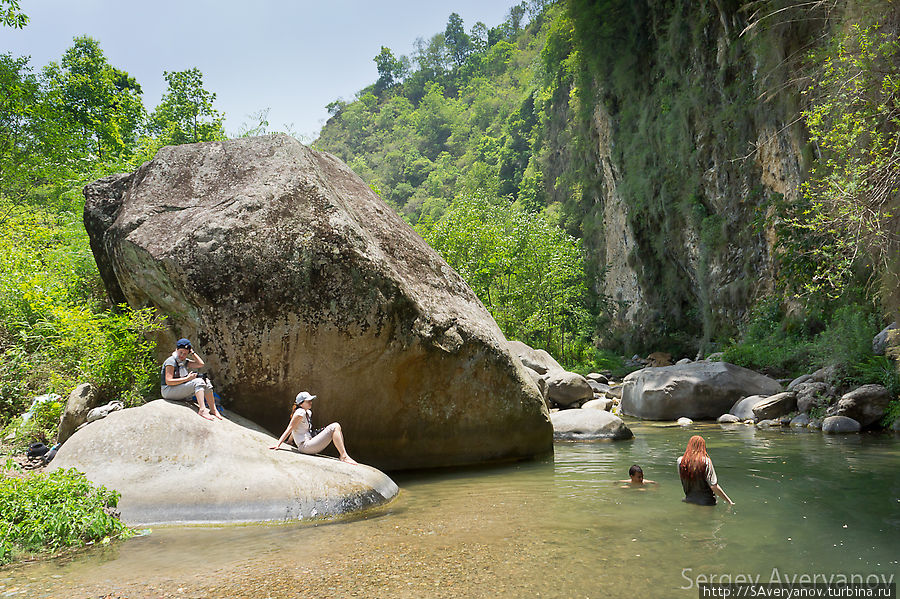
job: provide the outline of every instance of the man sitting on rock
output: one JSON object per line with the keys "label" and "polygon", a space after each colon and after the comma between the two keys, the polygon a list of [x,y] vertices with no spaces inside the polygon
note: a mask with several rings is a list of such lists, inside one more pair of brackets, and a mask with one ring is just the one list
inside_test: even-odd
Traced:
{"label": "man sitting on rock", "polygon": [[163,398],[170,400],[187,400],[193,396],[196,400],[199,408],[199,415],[208,420],[223,419],[217,409],[213,392],[213,385],[206,374],[199,374],[195,371],[206,364],[196,353],[188,339],[182,338],[177,341],[176,349],[170,357],[165,360],[162,369],[161,391]]}

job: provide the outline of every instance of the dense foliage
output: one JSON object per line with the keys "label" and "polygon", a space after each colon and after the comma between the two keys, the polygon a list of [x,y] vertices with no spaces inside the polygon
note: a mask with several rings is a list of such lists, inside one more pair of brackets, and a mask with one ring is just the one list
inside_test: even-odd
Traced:
{"label": "dense foliage", "polygon": [[[96,40],[81,35],[60,59],[35,72],[28,58],[0,53],[0,267],[0,428],[5,427],[4,437],[15,434],[10,450],[36,440],[53,442],[64,397],[80,382],[92,382],[100,401],[121,400],[130,406],[143,400],[157,382],[152,334],[162,324],[152,312],[111,305],[102,285],[81,219],[83,208],[82,185],[99,177],[134,168],[166,144],[223,139],[222,116],[213,107],[215,95],[204,89],[199,69],[163,73],[169,87],[158,107],[148,114],[143,104],[141,85],[125,71],[109,63]],[[24,26],[16,1],[0,4],[8,26]],[[20,417],[31,405],[33,397],[47,394],[59,395],[62,400],[35,406],[27,418]]]}
{"label": "dense foliage", "polygon": [[527,211],[518,204],[496,198],[460,196],[453,201],[436,223],[420,219],[417,229],[426,241],[462,276],[481,299],[501,328],[508,336],[545,349],[566,362],[585,361],[584,353],[590,345],[590,339],[579,338],[584,332],[590,317],[585,307],[586,293],[581,244],[549,220],[546,215]]}
{"label": "dense foliage", "polygon": [[104,487],[96,487],[77,471],[60,469],[49,474],[39,474],[22,478],[12,476],[0,478],[0,565],[23,555],[49,551],[53,552],[94,542],[107,542],[114,537],[127,538],[134,533],[118,519],[113,511],[119,499],[119,494]]}

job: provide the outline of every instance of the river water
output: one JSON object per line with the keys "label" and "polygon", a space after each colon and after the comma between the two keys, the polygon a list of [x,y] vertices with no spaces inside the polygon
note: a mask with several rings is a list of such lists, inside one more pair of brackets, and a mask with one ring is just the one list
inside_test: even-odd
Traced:
{"label": "river water", "polygon": [[[820,583],[834,576],[900,576],[900,439],[889,434],[827,436],[816,432],[756,429],[739,425],[726,428],[710,424],[682,428],[643,422],[628,422],[637,437],[632,442],[556,443],[554,456],[539,461],[489,468],[395,475],[402,492],[392,504],[354,519],[331,523],[154,529],[152,534],[59,559],[0,570],[0,597],[245,597],[249,598],[326,597],[698,597],[697,583],[710,578],[736,581],[741,574],[763,582],[790,581],[805,574]],[[705,436],[721,485],[737,505],[704,507],[685,504],[674,464],[692,433]],[[646,477],[660,483],[645,490],[619,487],[632,463],[641,464]]]}

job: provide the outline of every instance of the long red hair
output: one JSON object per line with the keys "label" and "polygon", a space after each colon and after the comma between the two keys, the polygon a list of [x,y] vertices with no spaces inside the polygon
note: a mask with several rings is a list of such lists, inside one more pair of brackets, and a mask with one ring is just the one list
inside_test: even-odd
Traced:
{"label": "long red hair", "polygon": [[706,467],[706,461],[708,457],[705,440],[700,435],[694,435],[689,440],[678,469],[682,477],[693,478],[705,475]]}

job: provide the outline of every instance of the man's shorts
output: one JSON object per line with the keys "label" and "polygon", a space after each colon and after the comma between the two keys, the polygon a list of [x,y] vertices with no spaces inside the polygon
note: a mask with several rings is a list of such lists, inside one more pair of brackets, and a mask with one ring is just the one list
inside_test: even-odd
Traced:
{"label": "man's shorts", "polygon": [[199,378],[174,386],[164,386],[161,390],[163,398],[171,400],[183,400],[190,399],[194,397],[197,389],[202,389],[212,391],[213,387],[212,382],[207,379]]}

